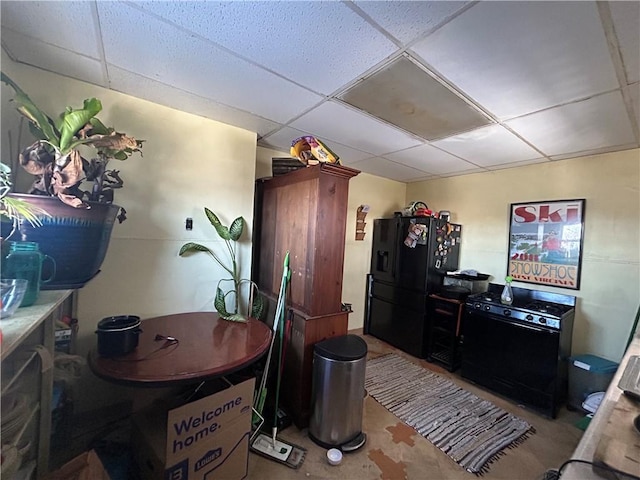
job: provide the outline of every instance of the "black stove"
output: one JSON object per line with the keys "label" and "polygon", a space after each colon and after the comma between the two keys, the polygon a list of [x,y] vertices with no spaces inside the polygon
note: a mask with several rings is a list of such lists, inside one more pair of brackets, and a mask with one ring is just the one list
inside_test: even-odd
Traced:
{"label": "black stove", "polygon": [[566,398],[568,369],[568,359],[571,354],[572,331],[575,312],[576,298],[569,295],[512,287],[513,301],[511,305],[502,304],[500,298],[504,285],[490,283],[487,292],[473,294],[467,297],[463,327],[462,377],[504,395],[549,417],[554,418],[559,404]]}
{"label": "black stove", "polygon": [[562,328],[563,319],[573,314],[575,307],[575,297],[566,295],[525,289],[512,286],[513,296],[513,303],[507,306],[501,302],[502,285],[490,284],[488,291],[467,296],[466,302],[467,308],[482,311],[486,313],[503,317],[517,321],[559,330]]}

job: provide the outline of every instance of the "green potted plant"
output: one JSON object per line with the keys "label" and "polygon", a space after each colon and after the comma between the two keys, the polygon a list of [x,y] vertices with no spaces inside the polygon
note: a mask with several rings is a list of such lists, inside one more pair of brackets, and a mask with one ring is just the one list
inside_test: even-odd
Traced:
{"label": "green potted plant", "polygon": [[[261,319],[264,313],[264,300],[254,282],[241,278],[236,253],[236,246],[241,237],[244,230],[245,221],[243,217],[236,218],[229,227],[223,225],[216,214],[209,209],[205,207],[204,212],[209,221],[215,229],[219,237],[225,242],[230,264],[223,260],[222,256],[203,245],[191,242],[184,244],[179,251],[180,256],[201,252],[207,253],[226,271],[232,276],[228,279],[220,279],[217,285],[214,306],[220,317],[226,320],[244,322],[248,317],[241,312],[242,294],[242,289],[245,284],[248,288],[247,303],[250,317]],[[231,282],[234,287],[226,292],[222,289],[221,285],[226,282]],[[230,300],[231,308],[229,306],[227,300]]]}
{"label": "green potted plant", "polygon": [[[49,213],[49,217],[37,216],[42,225],[34,229],[25,221],[19,227],[20,239],[39,243],[43,253],[54,258],[57,264],[56,277],[45,288],[80,288],[98,273],[106,252],[116,215],[120,223],[126,219],[126,212],[122,207],[113,204],[114,190],[122,187],[123,183],[118,171],[107,167],[111,159],[125,160],[136,152],[141,152],[142,141],[105,126],[96,116],[103,108],[100,100],[93,98],[84,100],[82,108],[67,107],[60,115],[54,118],[42,111],[17,84],[2,72],[0,80],[13,89],[17,111],[28,120],[30,130],[37,140],[19,153],[19,164],[36,178],[27,195],[11,193],[8,197],[25,201]],[[86,160],[80,153],[83,147],[93,147],[94,157]]]}
{"label": "green potted plant", "polygon": [[11,229],[6,237],[11,237],[14,232],[18,230],[19,225],[22,220],[26,221],[35,228],[42,225],[40,218],[42,216],[48,216],[47,212],[21,199],[8,196],[12,187],[11,172],[11,168],[4,164],[0,163],[0,216],[6,219],[11,225]]}

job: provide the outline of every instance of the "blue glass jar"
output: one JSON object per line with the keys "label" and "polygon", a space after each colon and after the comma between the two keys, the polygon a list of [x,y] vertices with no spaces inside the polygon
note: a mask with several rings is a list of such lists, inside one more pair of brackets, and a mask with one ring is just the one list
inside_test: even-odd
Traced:
{"label": "blue glass jar", "polygon": [[[9,242],[9,250],[7,255],[2,258],[2,277],[8,279],[24,279],[28,281],[27,290],[20,306],[22,307],[32,305],[37,299],[40,289],[41,283],[45,283],[52,280],[55,274],[55,263],[54,259],[42,253],[37,242],[25,242],[17,241],[15,242]],[[42,265],[45,260],[52,261],[52,273],[50,277],[44,280],[41,278],[42,270]]]}

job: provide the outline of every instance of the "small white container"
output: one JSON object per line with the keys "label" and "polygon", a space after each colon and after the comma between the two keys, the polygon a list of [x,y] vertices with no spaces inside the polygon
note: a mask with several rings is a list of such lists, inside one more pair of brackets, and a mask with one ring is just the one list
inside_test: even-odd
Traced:
{"label": "small white container", "polygon": [[327,450],[327,459],[330,465],[338,465],[341,463],[342,459],[342,452],[338,449],[334,448]]}

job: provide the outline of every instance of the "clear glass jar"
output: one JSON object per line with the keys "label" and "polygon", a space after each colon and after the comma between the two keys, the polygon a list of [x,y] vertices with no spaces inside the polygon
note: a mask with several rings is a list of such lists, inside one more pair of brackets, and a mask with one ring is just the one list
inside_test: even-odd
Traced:
{"label": "clear glass jar", "polygon": [[[2,260],[2,277],[8,279],[24,279],[28,281],[27,290],[20,306],[22,307],[32,305],[37,299],[39,292],[41,283],[45,283],[51,280],[55,274],[55,261],[50,257],[42,253],[37,242],[24,242],[18,241],[16,242],[9,242],[9,252]],[[50,260],[53,264],[51,277],[44,280],[41,279],[42,265],[46,259]]]}
{"label": "clear glass jar", "polygon": [[513,277],[507,276],[505,280],[505,285],[502,292],[500,299],[502,304],[509,305],[513,304],[513,294],[511,284]]}

